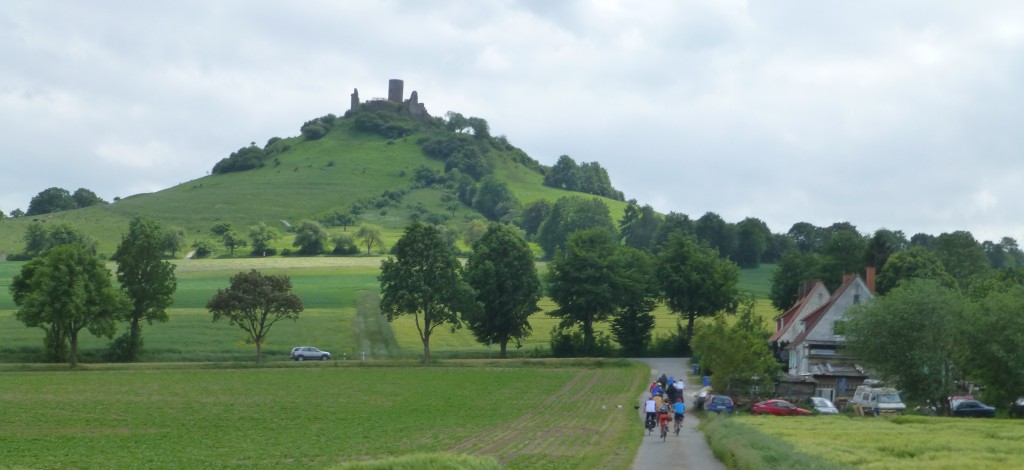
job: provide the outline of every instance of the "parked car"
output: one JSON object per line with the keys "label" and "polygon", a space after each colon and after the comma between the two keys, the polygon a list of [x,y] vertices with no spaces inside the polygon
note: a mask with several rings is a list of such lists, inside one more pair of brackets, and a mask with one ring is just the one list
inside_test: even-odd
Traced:
{"label": "parked car", "polygon": [[331,353],[326,351],[319,350],[318,348],[310,346],[300,346],[292,349],[290,355],[291,359],[298,361],[303,361],[307,359],[312,359],[327,360],[331,358]]}
{"label": "parked car", "polygon": [[995,417],[995,408],[976,400],[959,400],[952,406],[952,415],[958,417]]}
{"label": "parked car", "polygon": [[829,400],[825,398],[821,397],[811,397],[810,400],[813,407],[816,412],[823,414],[837,414],[840,412],[835,405]]}
{"label": "parked car", "polygon": [[706,411],[720,413],[724,412],[727,413],[732,413],[734,410],[734,402],[730,397],[723,395],[712,395],[706,398],[704,407]]}
{"label": "parked car", "polygon": [[778,416],[791,415],[811,415],[810,411],[800,408],[785,400],[779,399],[773,399],[756,403],[752,406],[751,410],[753,414],[770,414]]}
{"label": "parked car", "polygon": [[1024,417],[1024,397],[1019,397],[1013,402],[1009,406],[1009,416],[1012,418],[1020,418]]}

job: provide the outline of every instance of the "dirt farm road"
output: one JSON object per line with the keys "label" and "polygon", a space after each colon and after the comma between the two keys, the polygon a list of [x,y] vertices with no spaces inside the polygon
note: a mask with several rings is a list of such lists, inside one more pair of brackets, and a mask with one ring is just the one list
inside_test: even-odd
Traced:
{"label": "dirt farm road", "polygon": [[[726,469],[724,465],[715,458],[705,440],[704,434],[697,429],[699,422],[695,414],[691,414],[693,399],[688,395],[699,387],[699,379],[688,375],[690,364],[689,359],[669,358],[645,358],[636,360],[648,364],[651,369],[651,382],[663,373],[669,376],[685,377],[686,389],[685,396],[687,411],[679,436],[670,433],[667,440],[663,442],[658,434],[657,430],[650,436],[645,434],[641,445],[631,467],[632,470],[663,469],[667,468],[704,470],[711,469]],[[647,396],[646,391],[638,391],[637,400],[641,405]],[[642,407],[638,412],[638,419],[643,419]]]}

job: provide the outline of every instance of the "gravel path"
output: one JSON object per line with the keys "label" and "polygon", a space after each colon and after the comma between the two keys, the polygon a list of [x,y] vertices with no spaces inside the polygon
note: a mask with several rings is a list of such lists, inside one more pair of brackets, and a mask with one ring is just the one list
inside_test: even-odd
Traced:
{"label": "gravel path", "polygon": [[[688,395],[699,386],[697,378],[689,376],[690,364],[688,359],[656,358],[635,359],[651,366],[651,382],[663,373],[669,376],[686,377],[686,402],[687,410],[679,436],[670,433],[667,440],[663,442],[657,430],[649,436],[645,435],[631,469],[637,470],[654,469],[726,469],[724,465],[715,458],[705,440],[703,433],[696,428],[700,421],[692,411],[693,399]],[[641,405],[648,394],[644,391],[638,391],[638,400]],[[641,408],[638,412],[638,419],[643,420],[643,411]]]}

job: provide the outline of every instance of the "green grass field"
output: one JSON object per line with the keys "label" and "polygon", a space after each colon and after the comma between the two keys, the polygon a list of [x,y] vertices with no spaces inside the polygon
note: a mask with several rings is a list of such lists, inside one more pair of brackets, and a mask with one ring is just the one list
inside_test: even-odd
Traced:
{"label": "green grass field", "polygon": [[[330,351],[340,358],[360,358],[365,350],[372,359],[374,355],[353,327],[355,299],[362,292],[377,292],[380,257],[269,257],[265,258],[186,260],[176,262],[178,285],[174,304],[168,312],[169,322],[143,326],[144,344],[143,361],[247,361],[255,358],[255,346],[247,343],[243,330],[223,322],[213,323],[205,305],[218,288],[227,288],[231,275],[254,268],[266,274],[288,274],[306,309],[297,321],[280,322],[273,327],[264,347],[265,360],[285,360],[292,346],[308,344]],[[1,262],[0,267],[0,362],[34,362],[38,359],[43,333],[39,328],[28,328],[14,318],[15,307],[8,291],[11,280],[20,270],[22,262]],[[431,350],[442,357],[496,357],[499,349],[477,343],[469,331],[438,328],[431,339]],[[542,312],[530,317],[534,333],[517,348],[510,344],[509,355],[516,356],[545,355],[550,346],[550,333],[559,321],[544,314],[556,307],[549,299],[542,299]],[[418,357],[423,350],[412,317],[402,317],[390,325],[402,351],[397,357]],[[81,356],[84,362],[100,362],[109,341],[83,333],[80,340]],[[655,311],[656,319],[655,336],[667,336],[675,332],[677,317],[662,306]],[[743,270],[743,278],[759,278],[771,267],[763,266],[759,270]],[[763,301],[758,302],[758,311],[769,320],[776,313]],[[598,331],[609,332],[608,324],[598,324]],[[760,300],[762,293],[750,289]],[[740,288],[748,289],[745,279]]]}
{"label": "green grass field", "polygon": [[704,426],[717,457],[739,469],[784,468],[939,469],[1024,468],[1024,421],[1004,419],[972,419],[917,416],[905,416],[888,419],[853,417],[847,415],[796,417],[739,415],[731,417],[709,416]]}
{"label": "green grass field", "polygon": [[632,405],[650,373],[645,366],[627,361],[549,361],[494,364],[474,362],[449,363],[447,367],[410,367],[397,362],[384,367],[360,367],[354,362],[305,363],[273,368],[192,368],[141,366],[86,366],[77,371],[0,372],[4,424],[0,429],[0,468],[324,468],[342,463],[414,454],[443,452],[493,457],[508,468],[627,468],[641,439],[640,424]]}

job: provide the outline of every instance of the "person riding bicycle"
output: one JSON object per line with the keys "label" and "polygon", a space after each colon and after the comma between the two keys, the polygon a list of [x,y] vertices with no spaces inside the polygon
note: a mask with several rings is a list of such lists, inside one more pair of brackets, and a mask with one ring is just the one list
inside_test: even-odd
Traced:
{"label": "person riding bicycle", "polygon": [[644,409],[646,414],[645,421],[645,427],[649,429],[653,427],[656,420],[657,406],[655,401],[652,396],[645,401]]}
{"label": "person riding bicycle", "polygon": [[672,417],[669,412],[669,408],[668,404],[664,404],[660,410],[658,417],[659,424],[665,431],[672,419]]}
{"label": "person riding bicycle", "polygon": [[673,405],[674,416],[674,420],[681,426],[684,418],[685,408],[685,404],[682,398],[678,398],[676,402]]}

